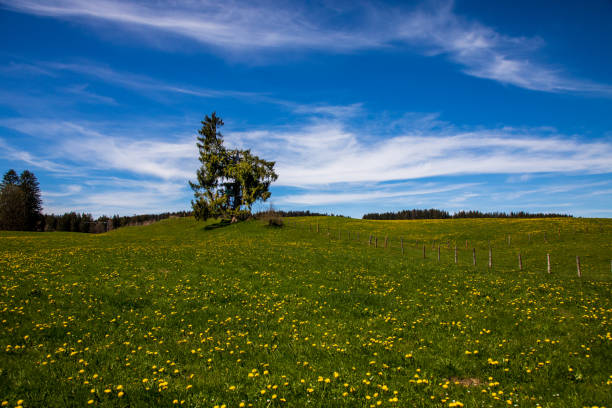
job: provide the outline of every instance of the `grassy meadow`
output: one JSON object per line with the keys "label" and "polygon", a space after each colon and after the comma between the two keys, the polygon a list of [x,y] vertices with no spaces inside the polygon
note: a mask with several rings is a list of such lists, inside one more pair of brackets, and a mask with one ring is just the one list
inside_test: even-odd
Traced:
{"label": "grassy meadow", "polygon": [[[127,227],[104,234],[0,232],[0,404],[12,407],[118,406],[261,407],[612,407],[612,219],[487,219],[403,221],[368,221],[329,217],[286,218],[284,228],[269,227],[257,220],[224,226],[212,221],[202,224],[190,218],[170,219],[143,227]],[[576,256],[580,256],[582,277],[577,277]],[[492,268],[487,267],[489,245],[492,252]],[[551,271],[548,275],[546,253],[550,255]],[[520,251],[524,270],[517,266]],[[459,263],[453,262],[455,245]]]}

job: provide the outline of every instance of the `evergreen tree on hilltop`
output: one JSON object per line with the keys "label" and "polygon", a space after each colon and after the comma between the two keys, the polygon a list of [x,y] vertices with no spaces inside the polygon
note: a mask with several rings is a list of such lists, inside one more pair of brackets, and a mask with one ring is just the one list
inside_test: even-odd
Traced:
{"label": "evergreen tree on hilltop", "polygon": [[263,160],[252,154],[249,150],[227,149],[223,144],[223,137],[219,130],[224,124],[222,119],[213,112],[211,116],[206,115],[200,130],[197,145],[199,152],[199,161],[203,164],[197,171],[197,183],[188,182],[194,191],[195,200],[192,204],[195,218],[203,220],[219,217],[230,218],[234,222],[243,216],[249,214],[253,203],[260,199],[264,201],[270,197],[269,187],[278,177],[274,170],[275,162]]}

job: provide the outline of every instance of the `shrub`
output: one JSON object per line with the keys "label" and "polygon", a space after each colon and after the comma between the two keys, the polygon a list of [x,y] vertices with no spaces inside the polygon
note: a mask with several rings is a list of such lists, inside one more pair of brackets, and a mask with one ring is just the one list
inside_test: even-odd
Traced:
{"label": "shrub", "polygon": [[257,219],[264,221],[268,226],[277,227],[282,227],[284,224],[283,219],[281,214],[274,209],[272,205],[270,205],[269,210],[256,214]]}

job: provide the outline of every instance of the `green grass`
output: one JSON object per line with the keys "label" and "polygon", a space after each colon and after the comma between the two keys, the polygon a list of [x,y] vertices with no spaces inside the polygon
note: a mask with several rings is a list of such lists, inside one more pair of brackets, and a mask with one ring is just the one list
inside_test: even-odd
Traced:
{"label": "green grass", "polygon": [[[283,228],[270,228],[255,220],[215,229],[215,222],[199,223],[191,219],[170,219],[145,227],[127,227],[102,235],[0,232],[0,401],[15,407],[20,399],[23,406],[129,406],[255,406],[332,407],[341,406],[448,407],[531,406],[612,406],[612,270],[612,220],[585,219],[519,220],[371,221],[312,217],[293,219]],[[581,257],[583,278],[576,277],[576,255]],[[546,274],[546,253],[551,254],[552,274]],[[368,245],[369,234],[378,237],[378,249]],[[487,268],[489,242],[492,248],[493,268]],[[518,251],[523,255],[523,271],[518,271]],[[477,266],[472,266],[472,248],[476,248]],[[454,245],[458,247],[459,264],[454,263]],[[400,252],[400,238],[404,240],[404,255]]]}

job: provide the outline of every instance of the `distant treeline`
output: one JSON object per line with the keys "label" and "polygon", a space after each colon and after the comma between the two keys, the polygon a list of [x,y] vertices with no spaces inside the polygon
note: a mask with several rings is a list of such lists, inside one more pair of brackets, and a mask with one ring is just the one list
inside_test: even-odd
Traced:
{"label": "distant treeline", "polygon": [[364,215],[362,219],[379,220],[404,220],[427,219],[441,219],[464,218],[545,218],[572,217],[572,215],[551,213],[529,213],[524,211],[507,213],[503,212],[460,211],[453,214],[443,210],[433,209],[414,209],[410,210],[404,210],[396,212],[376,213],[369,213]]}
{"label": "distant treeline", "polygon": [[321,213],[315,212],[310,212],[309,210],[303,211],[297,211],[291,210],[293,211],[274,210],[275,213],[283,217],[295,217],[316,216],[334,216],[334,214]]}
{"label": "distant treeline", "polygon": [[91,214],[81,214],[74,212],[66,213],[62,215],[58,215],[52,214],[43,216],[44,221],[42,226],[44,231],[61,231],[72,232],[95,233],[102,233],[114,229],[126,226],[144,225],[172,217],[182,217],[191,216],[192,212],[183,211],[178,212],[167,212],[159,214],[148,214],[129,216],[122,216],[116,215],[112,217],[104,216],[94,219]]}
{"label": "distant treeline", "polygon": [[346,217],[342,215],[337,215],[325,213],[311,212],[308,210],[304,211],[298,210],[285,211],[272,208],[268,210],[258,212],[252,215],[256,218],[260,218],[263,215],[274,214],[275,216],[286,217],[297,217],[318,216],[325,216]]}

